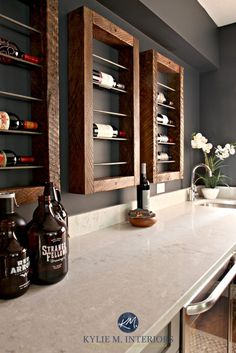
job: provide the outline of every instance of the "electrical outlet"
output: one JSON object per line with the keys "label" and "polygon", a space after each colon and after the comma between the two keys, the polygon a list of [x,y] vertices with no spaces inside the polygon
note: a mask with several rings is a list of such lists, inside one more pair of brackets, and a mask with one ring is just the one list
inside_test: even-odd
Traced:
{"label": "electrical outlet", "polygon": [[165,183],[158,183],[156,186],[156,190],[157,194],[164,193],[165,191]]}

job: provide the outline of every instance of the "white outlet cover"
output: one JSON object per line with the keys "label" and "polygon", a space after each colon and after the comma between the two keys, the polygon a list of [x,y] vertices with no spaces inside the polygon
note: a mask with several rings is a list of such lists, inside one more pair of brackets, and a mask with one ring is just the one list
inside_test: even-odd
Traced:
{"label": "white outlet cover", "polygon": [[165,191],[165,183],[158,183],[156,186],[156,190],[157,194],[164,193]]}

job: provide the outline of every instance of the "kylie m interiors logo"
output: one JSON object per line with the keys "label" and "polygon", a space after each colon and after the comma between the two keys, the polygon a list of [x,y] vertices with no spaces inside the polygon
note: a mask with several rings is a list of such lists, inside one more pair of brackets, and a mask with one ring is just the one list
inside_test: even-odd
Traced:
{"label": "kylie m interiors logo", "polygon": [[[146,345],[150,343],[159,344],[164,345],[162,344],[170,345],[173,341],[173,336],[164,336],[159,335],[153,336],[129,335],[120,336],[122,335],[114,336],[103,335],[101,336],[83,336],[83,344],[124,344],[141,343]],[[139,326],[139,322],[138,317],[134,314],[130,312],[125,312],[118,317],[117,324],[118,328],[123,332],[127,334],[134,332]]]}
{"label": "kylie m interiors logo", "polygon": [[128,312],[121,314],[118,320],[118,326],[120,329],[122,331],[126,333],[134,332],[138,327],[139,323],[137,316],[135,314]]}

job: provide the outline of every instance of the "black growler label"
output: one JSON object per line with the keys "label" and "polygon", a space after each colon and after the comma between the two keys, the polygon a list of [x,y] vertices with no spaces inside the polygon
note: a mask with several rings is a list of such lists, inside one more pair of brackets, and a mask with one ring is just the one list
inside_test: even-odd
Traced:
{"label": "black growler label", "polygon": [[32,280],[37,283],[38,282],[44,284],[54,283],[58,281],[64,277],[68,271],[68,237],[66,231],[48,232],[41,232],[36,230],[38,237],[38,248],[34,254],[32,254]]}
{"label": "black growler label", "polygon": [[10,262],[8,259],[9,264],[8,265],[8,270],[9,276],[14,275],[16,276],[19,275],[22,277],[28,276],[27,275],[29,270],[30,264],[29,256],[25,258],[20,260],[16,260],[12,261],[13,260],[12,258]]}
{"label": "black growler label", "polygon": [[54,243],[53,245],[53,240],[51,245],[46,244],[42,245],[41,246],[40,250],[40,256],[41,260],[43,263],[47,263],[51,265],[52,269],[56,269],[60,268],[63,264],[63,262],[66,258],[67,252],[67,245],[66,241],[63,241],[63,239],[57,238],[56,234],[50,233],[48,233],[44,235],[46,239],[53,237]]}
{"label": "black growler label", "polygon": [[0,297],[4,298],[13,298],[18,296],[22,294],[26,291],[29,286],[30,282],[28,278],[30,263],[29,257],[24,257],[25,254],[20,254],[23,256],[12,256],[10,255],[1,257],[0,260],[1,267],[0,276]]}

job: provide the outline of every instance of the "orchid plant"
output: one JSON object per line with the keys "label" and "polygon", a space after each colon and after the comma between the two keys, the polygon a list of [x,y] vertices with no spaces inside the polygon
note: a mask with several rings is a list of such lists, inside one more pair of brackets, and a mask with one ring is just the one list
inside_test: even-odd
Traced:
{"label": "orchid plant", "polygon": [[219,185],[224,185],[228,186],[229,185],[225,182],[228,177],[221,173],[221,168],[223,165],[223,161],[231,156],[235,154],[236,143],[227,143],[223,148],[221,145],[217,145],[217,147],[215,147],[209,142],[207,138],[200,133],[193,133],[191,141],[191,145],[193,149],[201,149],[204,155],[205,164],[209,166],[212,172],[211,178],[206,172],[204,175],[198,175],[198,180],[202,181],[207,188],[214,188]]}

